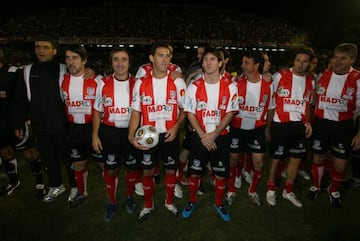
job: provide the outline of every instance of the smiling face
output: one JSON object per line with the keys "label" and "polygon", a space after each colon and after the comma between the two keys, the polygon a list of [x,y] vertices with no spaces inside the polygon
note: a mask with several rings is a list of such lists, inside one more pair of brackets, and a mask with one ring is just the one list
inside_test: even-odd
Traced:
{"label": "smiling face", "polygon": [[114,71],[115,77],[118,79],[122,79],[127,78],[129,70],[130,65],[130,61],[129,56],[127,52],[123,50],[115,52],[112,55],[111,62],[112,60],[112,67]]}
{"label": "smiling face", "polygon": [[149,58],[153,65],[153,76],[157,78],[161,78],[165,77],[167,73],[167,69],[170,63],[172,55],[170,49],[167,47],[157,47],[154,53],[155,54],[150,55]]}
{"label": "smiling face", "polygon": [[336,51],[334,52],[333,63],[333,69],[335,73],[340,74],[344,74],[348,72],[355,61],[355,58],[352,58],[348,53],[340,51]]}

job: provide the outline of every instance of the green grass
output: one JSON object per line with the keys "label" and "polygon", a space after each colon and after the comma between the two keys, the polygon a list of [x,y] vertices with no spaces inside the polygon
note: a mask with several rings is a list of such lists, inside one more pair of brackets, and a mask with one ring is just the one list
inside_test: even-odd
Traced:
{"label": "green grass", "polygon": [[[34,184],[28,165],[21,159],[19,165],[19,172],[22,184],[21,188],[8,197],[0,197],[0,241],[114,241],[149,240],[218,241],[246,240],[253,241],[350,241],[360,240],[359,220],[360,216],[360,189],[347,190],[344,194],[344,200],[342,209],[330,208],[327,195],[322,193],[316,201],[309,201],[305,196],[311,182],[297,179],[297,193],[304,206],[300,208],[295,207],[278,193],[278,202],[276,207],[271,207],[266,204],[265,195],[266,189],[265,185],[266,171],[263,177],[258,190],[263,202],[262,207],[257,207],[250,203],[246,194],[248,185],[243,183],[242,189],[237,189],[236,203],[227,208],[233,219],[229,222],[222,221],[213,208],[214,198],[214,191],[209,179],[206,180],[205,195],[199,196],[197,208],[189,219],[183,219],[180,214],[178,218],[171,217],[164,207],[164,196],[163,175],[160,183],[155,186],[155,210],[143,224],[138,221],[138,214],[143,204],[141,197],[134,195],[137,205],[137,212],[131,215],[126,212],[125,207],[124,171],[120,171],[120,181],[118,193],[119,207],[118,213],[110,223],[104,223],[104,216],[106,196],[104,183],[98,168],[95,164],[91,163],[89,173],[88,198],[78,208],[70,208],[66,203],[69,189],[52,203],[44,203],[32,195]],[[175,202],[180,212],[187,202],[188,190],[184,187],[184,199],[176,199]],[[2,178],[2,186],[5,184]]]}

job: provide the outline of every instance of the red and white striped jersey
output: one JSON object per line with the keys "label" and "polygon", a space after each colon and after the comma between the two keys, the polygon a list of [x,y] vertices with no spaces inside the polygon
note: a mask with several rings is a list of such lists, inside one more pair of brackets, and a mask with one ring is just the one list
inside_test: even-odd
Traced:
{"label": "red and white striped jersey", "polygon": [[99,82],[98,87],[96,91],[96,99],[94,105],[94,109],[98,111],[103,113],[102,123],[109,126],[113,126],[119,128],[128,128],[131,111],[132,91],[134,87],[135,83],[135,78],[131,75],[128,80],[120,81],[114,78],[114,75],[110,75],[105,77]]}
{"label": "red and white striped jersey", "polygon": [[[189,112],[195,114],[202,130],[207,133],[214,131],[228,112],[238,112],[239,108],[238,101],[238,92],[236,84],[232,80],[222,77],[218,83],[214,84],[207,84],[202,76],[200,79],[189,85],[186,92],[185,107],[185,112]],[[222,131],[221,135],[226,135],[229,131],[229,126]]]}
{"label": "red and white striped jersey", "polygon": [[310,102],[312,100],[312,96],[314,88],[314,82],[312,76],[300,76],[293,74],[292,69],[285,69],[281,70],[273,75],[273,88],[274,92],[273,97],[271,100],[270,109],[275,109],[275,112],[273,120],[275,122],[284,123],[292,121],[301,121],[305,122],[308,121],[307,114],[309,110]]}
{"label": "red and white striped jersey", "polygon": [[181,77],[174,80],[170,77],[168,70],[168,75],[162,79],[158,79],[148,75],[136,80],[133,95],[134,96],[132,106],[133,109],[142,113],[141,125],[154,125],[159,133],[165,133],[176,124],[179,116],[179,110],[184,108],[184,102],[186,85],[184,80]]}
{"label": "red and white striped jersey", "polygon": [[348,120],[353,118],[355,113],[359,111],[360,101],[360,71],[356,70],[352,68],[348,73],[343,75],[339,75],[335,73],[331,70],[325,70],[322,74],[320,78],[317,83],[316,91],[317,95],[317,101],[314,112],[317,118],[330,120],[337,121],[341,121]]}
{"label": "red and white striped jersey", "polygon": [[[146,75],[151,75],[151,71],[153,70],[153,66],[152,63],[147,63],[145,64],[144,64],[139,67],[135,76],[136,78],[140,78],[145,76]],[[182,69],[177,65],[173,63],[170,63],[167,68],[170,72],[171,73],[176,71],[178,72],[182,72]]]}
{"label": "red and white striped jersey", "polygon": [[77,77],[73,76],[69,73],[64,75],[64,77],[61,86],[62,95],[66,106],[66,110],[67,118],[70,123],[80,124],[91,123],[92,121],[93,113],[92,108],[95,100],[95,96],[97,84],[97,79],[93,78],[84,79],[83,75]]}
{"label": "red and white striped jersey", "polygon": [[234,127],[246,130],[250,130],[266,125],[266,119],[271,97],[272,97],[273,93],[271,82],[265,80],[261,74],[260,76],[260,81],[254,83],[250,82],[246,76],[242,76],[236,80],[238,91],[239,113],[233,117],[232,124]]}

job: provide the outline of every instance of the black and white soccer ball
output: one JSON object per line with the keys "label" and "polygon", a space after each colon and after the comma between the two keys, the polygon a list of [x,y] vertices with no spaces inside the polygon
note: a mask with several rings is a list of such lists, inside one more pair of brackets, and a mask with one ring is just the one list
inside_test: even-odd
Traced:
{"label": "black and white soccer ball", "polygon": [[159,140],[159,133],[157,133],[156,129],[154,126],[148,125],[143,125],[138,128],[135,134],[135,138],[136,137],[139,144],[152,148],[156,146],[158,144]]}

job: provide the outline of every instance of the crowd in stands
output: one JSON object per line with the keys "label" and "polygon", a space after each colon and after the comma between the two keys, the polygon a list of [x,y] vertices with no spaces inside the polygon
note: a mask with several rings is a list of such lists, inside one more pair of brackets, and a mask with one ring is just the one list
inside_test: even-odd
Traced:
{"label": "crowd in stands", "polygon": [[68,8],[63,8],[59,10],[40,10],[12,18],[0,25],[0,36],[30,40],[35,36],[45,32],[56,38],[64,37],[85,36],[118,37],[149,38],[157,39],[162,38],[175,40],[180,39],[225,39],[237,44],[245,46],[252,44],[270,43],[274,44],[281,43],[287,43],[296,39],[302,42],[296,29],[286,19],[266,18],[260,17],[253,14],[241,14],[231,9],[219,9],[213,6],[197,5],[160,4],[156,7],[149,3],[119,3],[114,5],[90,6],[85,6],[80,9]]}
{"label": "crowd in stands", "polygon": [[[65,45],[73,41],[88,45],[90,65],[101,73],[105,73],[109,70],[108,50],[93,48],[89,47],[97,41],[104,41],[108,38],[114,40],[126,38],[147,42],[149,46],[153,41],[161,39],[172,43],[175,48],[174,53],[174,60],[186,70],[189,63],[194,60],[194,56],[190,54],[193,50],[176,49],[176,44],[194,46],[205,42],[220,46],[225,46],[250,47],[254,46],[261,47],[275,47],[283,46],[288,49],[301,44],[310,45],[299,31],[286,19],[279,17],[263,17],[252,14],[239,13],[237,9],[225,8],[220,8],[210,5],[203,5],[157,4],[156,8],[153,3],[110,3],[94,6],[84,6],[80,8],[63,8],[56,10],[40,10],[28,11],[21,15],[15,15],[0,24],[0,44],[4,44],[3,48],[12,55],[7,58],[12,64],[18,66],[32,62],[34,58],[32,51],[32,42],[36,36],[46,33]],[[268,53],[272,59],[272,69],[276,70],[283,66],[287,66],[286,53]],[[134,72],[137,65],[147,62],[148,51],[135,49],[134,64],[129,71]],[[240,67],[235,64],[240,62],[236,58],[240,55],[237,50],[231,50],[235,65],[229,65],[230,69],[238,72]]]}

